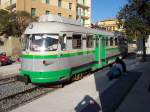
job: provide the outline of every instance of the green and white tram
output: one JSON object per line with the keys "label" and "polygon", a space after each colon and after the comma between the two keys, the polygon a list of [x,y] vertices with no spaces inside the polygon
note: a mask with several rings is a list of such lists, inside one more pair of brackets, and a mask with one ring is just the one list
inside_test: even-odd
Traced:
{"label": "green and white tram", "polygon": [[114,34],[109,32],[103,31],[87,28],[81,26],[76,22],[61,17],[50,15],[46,16],[43,16],[39,22],[34,22],[29,25],[26,30],[24,34],[25,42],[25,48],[22,53],[21,60],[21,67],[20,72],[19,79],[25,82],[29,82],[37,84],[53,83],[58,82],[69,80],[73,77],[77,77],[83,72],[89,70],[97,69],[105,66],[111,63],[115,60],[117,56],[120,56],[121,52],[120,48],[118,46],[118,39],[114,37]]}

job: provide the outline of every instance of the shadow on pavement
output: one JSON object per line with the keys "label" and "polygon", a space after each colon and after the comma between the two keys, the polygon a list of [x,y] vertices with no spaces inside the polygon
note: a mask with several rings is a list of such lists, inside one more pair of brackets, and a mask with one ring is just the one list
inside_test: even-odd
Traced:
{"label": "shadow on pavement", "polygon": [[117,108],[121,103],[131,89],[135,83],[139,78],[142,74],[143,73],[139,72],[138,72],[133,71],[129,72],[125,75],[123,75],[119,78],[118,79],[116,82],[111,85],[105,90],[101,93],[100,94],[101,88],[99,88],[99,85],[97,85],[98,80],[95,79],[96,83],[96,86],[97,90],[99,93],[100,100],[102,107],[103,112],[112,112],[116,110]]}
{"label": "shadow on pavement", "polygon": [[[95,78],[96,89],[99,95],[99,99],[98,97],[95,101],[91,96],[86,95],[80,103],[75,107],[75,111],[78,112],[114,112],[118,107],[127,95],[128,93],[139,78],[142,74],[141,72],[131,71],[127,73],[118,78],[118,79],[107,88],[102,91],[103,88],[102,87],[100,84],[100,82],[101,80],[96,78],[96,75],[101,75],[100,73],[96,73],[94,74]],[[107,83],[111,83],[111,80],[110,82]]]}

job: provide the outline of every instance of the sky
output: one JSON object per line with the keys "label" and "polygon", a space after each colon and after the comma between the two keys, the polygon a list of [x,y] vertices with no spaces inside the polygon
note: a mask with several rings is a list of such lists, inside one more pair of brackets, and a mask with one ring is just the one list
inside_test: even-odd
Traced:
{"label": "sky", "polygon": [[98,21],[106,19],[115,18],[117,13],[121,8],[122,7],[127,3],[127,0],[92,0],[92,22],[94,22],[94,23]]}

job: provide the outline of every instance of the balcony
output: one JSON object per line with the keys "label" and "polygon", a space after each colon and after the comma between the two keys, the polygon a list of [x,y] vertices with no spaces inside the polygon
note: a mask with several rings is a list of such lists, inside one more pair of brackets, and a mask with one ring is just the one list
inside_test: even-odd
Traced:
{"label": "balcony", "polygon": [[[88,20],[89,18],[89,17],[85,15],[81,15],[81,19]],[[77,15],[77,18],[79,18],[79,15]]]}
{"label": "balcony", "polygon": [[89,19],[89,17],[84,15],[81,15],[81,18],[85,20]]}
{"label": "balcony", "polygon": [[89,9],[90,7],[86,5],[81,3],[77,3],[77,6],[85,9]]}

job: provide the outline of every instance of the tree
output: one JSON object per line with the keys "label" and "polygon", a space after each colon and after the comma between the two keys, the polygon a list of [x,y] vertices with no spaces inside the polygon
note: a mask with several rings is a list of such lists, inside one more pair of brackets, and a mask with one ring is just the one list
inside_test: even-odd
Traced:
{"label": "tree", "polygon": [[32,17],[28,12],[22,11],[17,11],[16,13],[14,12],[9,12],[1,9],[0,12],[1,17],[0,20],[0,30],[1,34],[6,34],[8,36],[15,36],[20,37],[23,33],[25,29],[28,25],[29,23],[37,20],[37,18],[36,17]]}
{"label": "tree", "polygon": [[34,21],[37,21],[37,17],[32,17],[28,12],[24,11],[19,11],[17,12],[16,13],[16,20],[17,28],[16,26],[17,31],[18,32],[16,32],[18,36],[21,36],[22,34],[25,30],[25,29],[29,24],[30,23]]}
{"label": "tree", "polygon": [[0,30],[1,34],[5,34],[10,35],[12,34],[14,29],[15,29],[15,24],[11,19],[11,15],[8,11],[4,10],[1,9],[0,12],[1,17],[0,20]]}
{"label": "tree", "polygon": [[145,59],[146,53],[145,40],[148,35],[150,35],[150,1],[148,0],[129,0],[127,4],[120,10],[117,17],[119,20],[119,24],[123,24],[126,31],[126,33],[129,37],[130,36],[137,38],[142,38],[143,42],[143,59]]}

